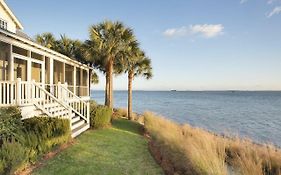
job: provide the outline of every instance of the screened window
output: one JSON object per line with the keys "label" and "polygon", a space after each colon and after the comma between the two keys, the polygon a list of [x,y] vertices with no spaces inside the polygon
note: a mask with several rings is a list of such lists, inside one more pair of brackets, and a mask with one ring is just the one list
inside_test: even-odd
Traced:
{"label": "screened window", "polygon": [[6,30],[7,30],[7,22],[1,19],[0,20],[0,28]]}

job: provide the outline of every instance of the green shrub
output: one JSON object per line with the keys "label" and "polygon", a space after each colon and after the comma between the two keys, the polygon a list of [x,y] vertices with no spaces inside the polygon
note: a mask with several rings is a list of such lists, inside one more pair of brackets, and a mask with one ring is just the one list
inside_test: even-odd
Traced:
{"label": "green shrub", "polygon": [[28,119],[21,120],[22,117],[20,111],[16,108],[1,108],[0,111],[0,174],[13,174],[17,170],[30,163],[35,163],[39,156],[46,152],[51,150],[54,146],[59,145],[66,142],[70,139],[70,124],[68,119],[64,119],[45,117],[36,117]]}
{"label": "green shrub", "polygon": [[105,106],[100,106],[96,107],[96,109],[92,111],[90,119],[91,127],[96,129],[105,127],[111,124],[110,123],[110,122],[112,114],[112,109]]}
{"label": "green shrub", "polygon": [[1,108],[0,111],[0,145],[2,144],[3,140],[10,140],[14,139],[18,140],[22,139],[20,135],[22,128],[21,113],[19,109],[14,107],[10,107],[8,108]]}
{"label": "green shrub", "polygon": [[27,148],[23,146],[18,142],[14,140],[9,141],[5,140],[2,145],[0,151],[0,159],[1,157],[0,164],[0,174],[11,174],[15,172],[17,170],[25,165],[27,161]]}
{"label": "green shrub", "polygon": [[23,121],[23,125],[26,131],[29,132],[34,132],[41,137],[45,139],[48,138],[52,138],[66,134],[69,134],[70,132],[70,124],[68,119],[62,119],[46,117],[35,117],[33,118],[27,119]]}
{"label": "green shrub", "polygon": [[[25,145],[32,149],[30,154],[33,154],[34,151],[38,154],[44,153],[54,146],[57,145],[61,144],[68,141],[70,137],[70,125],[69,120],[65,119],[52,118],[48,117],[35,117],[28,119],[24,120],[23,124],[25,131]],[[31,159],[33,159],[32,155]]]}
{"label": "green shrub", "polygon": [[90,100],[90,113],[91,113],[96,110],[96,109],[99,105],[93,100]]}

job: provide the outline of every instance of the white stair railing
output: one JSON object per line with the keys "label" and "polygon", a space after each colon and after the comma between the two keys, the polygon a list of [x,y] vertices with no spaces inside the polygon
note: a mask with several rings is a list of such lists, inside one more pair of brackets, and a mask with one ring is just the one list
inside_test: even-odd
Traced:
{"label": "white stair railing", "polygon": [[65,103],[69,105],[74,112],[87,121],[87,123],[89,123],[90,109],[90,103],[85,101],[81,98],[76,95],[71,91],[67,88],[67,84],[64,84],[58,83],[57,94],[58,99],[62,100]]}
{"label": "white stair railing", "polygon": [[[59,117],[72,119],[71,118],[72,111],[70,107],[62,102],[46,90],[45,88],[41,87],[42,86],[34,82],[33,80],[32,85],[32,91],[31,89],[32,100],[33,104],[40,109],[49,116],[54,118],[55,114],[51,112],[52,107],[53,108],[52,104],[56,103],[57,104],[63,109],[65,109],[69,111],[66,113],[62,113]],[[54,112],[56,112],[55,110]]]}
{"label": "white stair railing", "polygon": [[[67,84],[60,84],[53,86],[55,93],[50,92],[41,84],[34,81],[29,82],[23,81],[19,78],[15,81],[0,81],[0,106],[7,106],[14,105],[21,106],[30,105],[34,105],[45,113],[51,117],[57,116],[63,117],[67,117],[71,118],[73,112],[88,123],[89,123],[90,109],[90,105],[89,101],[85,101],[81,98],[76,95],[71,91],[67,88]],[[58,104],[60,108],[65,111],[68,110],[68,113],[62,112],[61,116],[59,111],[54,111],[54,107],[52,107],[52,104]]]}

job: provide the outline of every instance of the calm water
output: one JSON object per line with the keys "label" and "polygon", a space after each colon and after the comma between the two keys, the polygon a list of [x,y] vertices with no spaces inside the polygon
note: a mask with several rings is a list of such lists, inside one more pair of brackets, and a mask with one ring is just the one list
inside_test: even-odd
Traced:
{"label": "calm water", "polygon": [[[281,92],[232,92],[228,91],[222,92],[178,92],[134,91],[133,96],[133,110],[136,112],[141,113],[148,110],[162,115],[179,123],[188,123],[194,126],[198,126],[217,133],[224,133],[242,136],[251,138],[260,143],[269,142],[281,147]],[[127,91],[116,91],[114,95],[115,107],[127,107]],[[104,91],[92,91],[92,98],[99,103],[104,103]]]}

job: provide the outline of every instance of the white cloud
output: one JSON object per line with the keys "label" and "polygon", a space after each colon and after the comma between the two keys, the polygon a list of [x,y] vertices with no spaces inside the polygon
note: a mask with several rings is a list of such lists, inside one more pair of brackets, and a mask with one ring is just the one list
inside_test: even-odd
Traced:
{"label": "white cloud", "polygon": [[240,4],[243,4],[247,2],[249,0],[240,0]]}
{"label": "white cloud", "polygon": [[281,13],[281,6],[277,6],[279,7],[275,7],[267,16],[269,18],[273,16],[273,15],[277,15],[277,14]]}
{"label": "white cloud", "polygon": [[272,4],[275,0],[268,0],[267,2],[268,4]]}
{"label": "white cloud", "polygon": [[267,4],[269,4],[280,3],[281,1],[281,0],[267,0]]}
{"label": "white cloud", "polygon": [[188,27],[180,27],[182,28],[177,28],[167,29],[166,32],[165,30],[163,34],[168,37],[181,36],[186,36],[190,34],[190,31]]}
{"label": "white cloud", "polygon": [[185,27],[177,28],[167,29],[163,34],[168,37],[182,37],[187,36],[198,35],[202,36],[206,38],[212,38],[223,34],[223,30],[224,28],[222,24],[205,24],[201,25],[199,24],[197,25],[190,25],[189,27],[183,26]]}
{"label": "white cloud", "polygon": [[205,24],[203,25],[197,25],[191,26],[191,29],[192,33],[198,34],[196,33],[198,33],[203,35],[204,37],[209,38],[210,38],[223,34],[223,29],[224,29],[223,25],[219,24],[215,25],[211,25]]}

